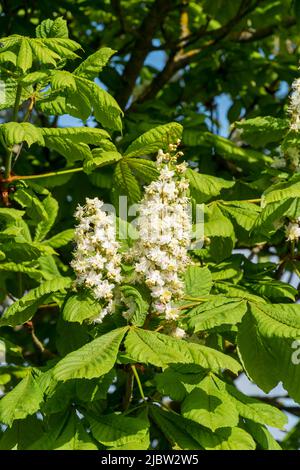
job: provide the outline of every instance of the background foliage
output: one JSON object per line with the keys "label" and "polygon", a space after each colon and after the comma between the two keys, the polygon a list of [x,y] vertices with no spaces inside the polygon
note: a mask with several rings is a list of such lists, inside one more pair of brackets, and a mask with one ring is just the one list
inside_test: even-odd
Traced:
{"label": "background foliage", "polygon": [[[279,449],[267,426],[283,428],[286,421],[282,409],[299,416],[299,407],[285,405],[282,397],[253,399],[237,390],[234,379],[243,371],[266,393],[281,382],[291,398],[300,403],[300,366],[291,362],[294,341],[300,337],[299,266],[298,244],[286,241],[285,225],[300,216],[299,201],[298,134],[290,131],[286,113],[288,87],[298,75],[300,7],[299,0],[173,1],[169,0],[59,1],[1,1],[0,27],[2,32],[0,55],[1,79],[6,85],[5,101],[1,103],[0,147],[2,203],[0,209],[0,294],[3,314],[0,321],[0,334],[7,361],[1,368],[0,449],[140,449]],[[157,176],[151,159],[157,151],[182,135],[182,149],[191,167],[188,174],[193,201],[205,204],[205,247],[193,254],[200,264],[188,274],[180,324],[189,334],[188,340],[170,337],[168,324],[149,316],[144,324],[138,314],[133,326],[117,314],[96,327],[87,321],[93,311],[84,299],[72,297],[71,283],[74,275],[70,267],[75,207],[88,196],[115,202],[120,194],[127,195],[130,203],[140,201],[144,185]],[[297,424],[281,444],[286,450],[299,448],[300,428]],[[288,163],[285,169],[276,169],[271,164],[283,151]],[[139,292],[129,291],[137,304],[137,313],[144,314]],[[289,149],[294,148],[297,158],[289,161]],[[224,117],[224,104],[230,105]],[[226,120],[232,125],[226,133]]]}

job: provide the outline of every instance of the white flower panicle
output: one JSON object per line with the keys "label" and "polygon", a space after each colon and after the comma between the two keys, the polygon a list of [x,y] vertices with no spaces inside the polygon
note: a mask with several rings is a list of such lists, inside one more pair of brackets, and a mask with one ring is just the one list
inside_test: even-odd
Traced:
{"label": "white flower panicle", "polygon": [[157,165],[160,171],[158,180],[152,182],[145,190],[145,194],[139,207],[139,216],[136,222],[136,227],[139,233],[139,237],[131,255],[135,261],[136,282],[144,282],[150,290],[153,300],[152,307],[155,312],[164,314],[167,320],[176,319],[179,311],[173,306],[173,302],[179,299],[183,294],[184,284],[181,277],[189,263],[187,248],[190,240],[191,228],[191,222],[188,210],[189,199],[187,196],[188,180],[182,176],[187,167],[186,163],[176,164],[177,158],[183,155],[181,151],[176,153],[180,140],[176,145],[172,144],[169,147],[169,154],[159,150],[157,157]]}
{"label": "white flower panicle", "polygon": [[290,104],[288,109],[289,111],[290,117],[291,123],[290,121],[290,126],[291,130],[295,130],[296,131],[300,130],[300,80],[299,78],[295,80],[294,81],[292,85],[292,93],[290,99]]}
{"label": "white flower panicle", "polygon": [[296,222],[289,222],[288,226],[286,228],[286,232],[287,240],[292,241],[297,241],[300,237],[300,228],[299,224],[300,222],[300,218],[298,218]]}
{"label": "white flower panicle", "polygon": [[121,282],[121,257],[118,251],[120,246],[116,239],[116,235],[114,218],[111,214],[107,214],[102,208],[103,202],[96,198],[92,199],[86,198],[86,206],[78,206],[75,216],[79,223],[75,229],[75,236],[76,248],[73,260],[71,264],[77,276],[76,285],[90,289],[93,295],[96,300],[102,301],[103,307],[99,317],[94,321],[101,322],[105,315],[114,311],[113,291],[115,286]]}

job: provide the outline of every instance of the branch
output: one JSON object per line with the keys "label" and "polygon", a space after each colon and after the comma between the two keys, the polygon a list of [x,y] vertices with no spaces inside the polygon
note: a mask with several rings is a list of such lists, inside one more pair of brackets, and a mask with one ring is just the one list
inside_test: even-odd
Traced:
{"label": "branch", "polygon": [[[138,98],[132,107],[137,103],[139,104],[154,98],[163,87],[167,83],[171,80],[175,73],[189,64],[203,52],[207,53],[214,50],[215,46],[224,38],[229,36],[232,32],[232,28],[238,24],[258,6],[261,0],[257,0],[255,3],[242,1],[236,14],[227,24],[216,30],[210,31],[201,30],[194,37],[186,36],[183,40],[181,36],[175,50],[171,51],[169,58],[164,68]],[[210,39],[205,44],[200,47],[184,52],[182,45],[182,41],[184,41],[185,48],[195,42],[200,38],[208,36]],[[264,34],[267,34],[266,29],[268,29],[269,34],[272,34],[278,25],[278,24],[264,29]],[[291,26],[295,20],[289,17],[289,20],[282,23],[283,26]],[[254,40],[254,33],[252,33],[253,40],[255,41],[262,32],[260,29],[260,33],[257,31],[257,38]],[[178,44],[181,46],[178,50]]]}
{"label": "branch", "polygon": [[275,23],[267,27],[256,30],[247,30],[232,34],[233,35],[229,38],[233,41],[237,41],[243,43],[252,42],[263,39],[273,34],[281,27],[286,28],[290,28],[296,24],[296,19],[293,17],[289,17],[284,19],[279,23]]}
{"label": "branch", "polygon": [[146,57],[152,48],[152,40],[158,26],[169,11],[174,7],[174,3],[170,0],[155,0],[150,9],[148,14],[143,21],[137,33],[137,38],[135,42],[131,56],[125,67],[123,78],[124,84],[118,96],[118,104],[124,109],[131,95],[140,72],[141,68],[142,68]]}

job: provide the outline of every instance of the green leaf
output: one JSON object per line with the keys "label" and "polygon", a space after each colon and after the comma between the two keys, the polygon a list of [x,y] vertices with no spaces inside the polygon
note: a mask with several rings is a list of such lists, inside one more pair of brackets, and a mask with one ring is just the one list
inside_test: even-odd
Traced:
{"label": "green leaf", "polygon": [[249,311],[245,315],[239,328],[238,339],[238,344],[239,352],[243,362],[244,367],[248,374],[255,383],[267,393],[272,389],[281,381],[291,397],[300,402],[300,380],[297,351],[297,345],[296,341],[300,336],[300,306],[297,304],[256,304],[250,303]]}
{"label": "green leaf", "polygon": [[136,177],[141,180],[142,183],[149,183],[154,180],[158,178],[159,172],[155,163],[150,160],[139,158],[126,158],[126,162]]}
{"label": "green leaf", "polygon": [[249,232],[253,229],[254,225],[258,218],[260,211],[260,207],[252,203],[236,201],[232,201],[228,202],[222,202],[219,206],[223,214],[228,217],[232,220],[233,224],[244,229]]}
{"label": "green leaf", "polygon": [[34,377],[29,373],[15,388],[0,400],[0,422],[11,426],[14,420],[19,419],[23,419],[39,410],[40,405],[43,399],[43,394]]}
{"label": "green leaf", "polygon": [[108,62],[111,57],[116,51],[107,47],[103,47],[91,55],[76,68],[73,73],[76,75],[92,80],[97,77],[102,70]]}
{"label": "green leaf", "polygon": [[141,156],[152,153],[157,152],[160,148],[167,149],[169,143],[175,144],[177,140],[181,138],[182,131],[182,127],[179,123],[173,122],[171,123],[156,127],[148,131],[132,142],[126,150],[125,155],[127,157],[132,157]]}
{"label": "green leaf", "polygon": [[[285,414],[277,408],[252,397],[249,397],[240,392],[237,388],[229,384],[222,383],[227,391],[231,396],[235,403],[235,405],[240,416],[260,424],[275,427],[281,429],[287,424],[287,418]],[[219,385],[221,381],[217,379]]]}
{"label": "green leaf", "polygon": [[84,428],[83,424],[74,411],[63,416],[59,415],[54,417],[55,421],[50,421],[49,432],[44,433],[41,438],[32,444],[27,450],[97,450],[97,446],[93,441],[89,433]]}
{"label": "green leaf", "polygon": [[84,292],[72,295],[67,299],[62,311],[62,316],[65,321],[82,323],[84,320],[95,317],[100,314],[101,308],[102,310],[101,304],[92,297],[89,293]]}
{"label": "green leaf", "polygon": [[23,38],[19,51],[17,59],[16,66],[24,73],[29,69],[32,67],[32,49],[31,49],[29,40],[27,38]]}
{"label": "green leaf", "polygon": [[127,196],[129,206],[138,202],[141,198],[141,191],[138,182],[135,177],[132,173],[126,161],[122,158],[116,165],[113,177],[113,193],[112,193],[115,206],[118,206],[118,196]]}
{"label": "green leaf", "polygon": [[231,160],[238,163],[241,167],[247,170],[253,170],[257,171],[272,163],[273,158],[255,150],[243,148],[230,141],[230,140],[220,136],[206,132],[204,133],[204,137],[209,144],[215,149],[218,154],[222,156],[227,160]]}
{"label": "green leaf", "polygon": [[87,97],[93,110],[95,118],[105,128],[120,131],[122,130],[122,119],[123,113],[116,100],[107,92],[101,88],[95,83],[82,77],[75,76],[78,90],[82,95]]}
{"label": "green leaf", "polygon": [[45,210],[47,217],[41,221],[37,224],[35,234],[34,241],[41,241],[45,238],[52,227],[56,219],[58,213],[59,207],[57,200],[52,197],[50,193],[43,199],[42,204]]}
{"label": "green leaf", "polygon": [[198,450],[203,448],[199,441],[200,441],[203,432],[201,427],[195,423],[193,423],[178,415],[170,411],[168,412],[156,406],[152,406],[150,409],[150,415],[153,420],[161,430],[164,435],[171,444],[173,449],[192,450]]}
{"label": "green leaf", "polygon": [[[235,242],[235,235],[233,226],[228,217],[224,216],[216,203],[212,203],[204,215],[204,235],[209,238],[210,242],[208,246],[205,249],[212,260],[218,263],[222,261],[231,255]],[[201,257],[202,254],[201,250],[195,250],[195,253]],[[203,221],[200,228],[202,229],[203,225]]]}
{"label": "green leaf", "polygon": [[181,411],[184,416],[204,426],[213,431],[220,428],[237,426],[239,419],[237,410],[233,401],[228,393],[218,386],[218,382],[215,381],[213,375],[207,375],[191,392],[184,400],[181,406]]}
{"label": "green leaf", "polygon": [[30,319],[35,313],[39,306],[43,304],[50,294],[56,292],[63,291],[71,285],[71,279],[66,277],[58,277],[45,282],[37,287],[33,289],[26,294],[7,308],[0,320],[0,326],[7,325],[14,326],[22,324]]}
{"label": "green leaf", "polygon": [[149,423],[147,419],[140,417],[129,417],[114,413],[100,416],[96,419],[89,418],[91,425],[91,431],[94,437],[109,450],[147,450],[150,444],[149,431]]}
{"label": "green leaf", "polygon": [[209,294],[212,287],[212,277],[210,272],[207,267],[201,267],[192,265],[187,268],[185,276],[185,291],[186,295],[194,297],[200,297]]}
{"label": "green leaf", "polygon": [[264,207],[268,204],[275,202],[281,202],[285,199],[300,198],[300,175],[296,174],[291,178],[288,181],[280,182],[270,186],[264,193],[262,197],[262,206]]}
{"label": "green leaf", "polygon": [[119,152],[115,151],[103,151],[100,149],[94,149],[92,152],[92,158],[88,158],[84,163],[83,167],[85,172],[89,174],[93,172],[96,168],[99,168],[104,166],[113,164],[121,160],[122,156]]}
{"label": "green leaf", "polygon": [[9,147],[23,142],[27,143],[29,147],[34,143],[39,143],[40,145],[44,145],[44,141],[42,133],[40,129],[29,123],[25,123],[10,122],[0,125],[0,130],[6,143]]}
{"label": "green leaf", "polygon": [[203,345],[192,343],[174,338],[166,335],[151,331],[134,328],[130,330],[125,340],[125,346],[127,354],[134,360],[139,362],[153,365],[164,368],[173,363],[184,363],[197,364],[206,369],[217,371],[223,368],[226,368],[237,374],[241,368],[238,362],[229,356],[218,351]]}
{"label": "green leaf", "polygon": [[66,71],[56,70],[52,72],[51,77],[51,86],[54,91],[63,89],[67,89],[76,92],[77,90],[77,86],[75,78],[72,74]]}
{"label": "green leaf", "polygon": [[3,435],[1,435],[0,442],[0,450],[26,450],[30,444],[39,438],[43,431],[42,422],[35,416],[28,416],[27,418],[20,420],[15,420],[11,427],[6,429]]}
{"label": "green leaf", "polygon": [[31,188],[20,188],[14,193],[13,198],[21,207],[26,209],[26,212],[28,216],[37,222],[48,219],[48,215],[45,208],[43,204],[36,195]]}
{"label": "green leaf", "polygon": [[234,325],[240,322],[247,309],[247,305],[245,301],[237,299],[216,298],[216,300],[205,302],[189,311],[187,321],[190,328],[195,332],[208,330],[217,327],[227,325]]}
{"label": "green leaf", "polygon": [[241,428],[225,428],[212,432],[196,423],[181,416],[171,411],[166,411],[156,406],[150,407],[151,416],[175,449],[192,450],[206,449],[207,450],[254,450],[256,446],[251,436]]}
{"label": "green leaf", "polygon": [[85,378],[89,379],[103,375],[109,371],[114,366],[118,352],[120,344],[128,328],[126,327],[122,327],[114,330],[104,335],[99,337],[75,351],[70,353],[57,364],[54,369],[54,375],[55,379],[64,381],[76,378]]}
{"label": "green leaf", "polygon": [[59,17],[54,20],[48,19],[47,19],[43,21],[37,26],[36,31],[36,36],[40,38],[49,38],[53,37],[68,38],[68,33],[67,22],[61,17]]}
{"label": "green leaf", "polygon": [[74,229],[68,229],[59,233],[48,239],[43,243],[45,243],[53,248],[60,248],[66,245],[72,241],[74,237]]}
{"label": "green leaf", "polygon": [[246,121],[239,121],[235,123],[235,127],[242,130],[242,138],[255,147],[262,147],[266,145],[271,142],[277,142],[281,140],[287,131],[289,127],[289,119],[283,119],[277,118],[270,116],[264,116],[245,120]]}
{"label": "green leaf", "polygon": [[280,446],[266,427],[260,424],[247,420],[245,424],[246,429],[252,436],[262,449],[267,450],[282,450]]}
{"label": "green leaf", "polygon": [[128,306],[129,310],[128,315],[128,319],[133,325],[138,326],[143,326],[149,309],[149,305],[137,288],[129,285],[124,285],[120,287],[123,298],[123,302]]}
{"label": "green leaf", "polygon": [[195,171],[191,169],[187,169],[185,175],[189,181],[190,191],[192,196],[196,201],[197,203],[201,203],[206,202],[214,197],[219,195],[223,189],[227,189],[232,187],[236,183],[233,181],[228,181],[224,179],[213,176],[202,174]]}
{"label": "green leaf", "polygon": [[244,286],[261,296],[265,297],[272,302],[277,302],[289,300],[295,301],[295,297],[298,292],[294,287],[286,283],[272,279],[273,278],[263,279],[261,275],[259,279],[255,279],[251,282],[245,282]]}

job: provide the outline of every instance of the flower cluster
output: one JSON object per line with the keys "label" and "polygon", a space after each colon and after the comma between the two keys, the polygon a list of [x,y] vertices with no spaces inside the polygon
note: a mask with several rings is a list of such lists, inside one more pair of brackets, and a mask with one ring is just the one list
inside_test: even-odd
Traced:
{"label": "flower cluster", "polygon": [[300,218],[298,218],[296,222],[289,222],[288,226],[286,228],[286,232],[287,240],[292,241],[297,241],[300,237],[300,225],[299,227],[300,222]]}
{"label": "flower cluster", "polygon": [[102,302],[103,306],[102,310],[99,316],[95,321],[102,321],[105,315],[113,312],[114,308],[113,291],[116,285],[121,282],[121,257],[118,252],[119,244],[116,240],[116,236],[114,219],[112,215],[106,213],[103,209],[103,202],[96,198],[92,199],[86,198],[86,206],[78,206],[75,216],[79,223],[76,227],[75,234],[76,250],[74,254],[74,258],[71,264],[77,276],[77,285],[85,287],[91,290],[94,298]]}
{"label": "flower cluster", "polygon": [[291,95],[290,100],[289,110],[291,122],[290,125],[291,130],[295,130],[296,131],[300,130],[300,79],[295,79],[292,85],[292,90],[293,90]]}
{"label": "flower cluster", "polygon": [[178,141],[177,145],[170,145],[168,154],[159,150],[157,157],[157,165],[160,172],[157,180],[152,182],[145,190],[145,194],[139,207],[139,216],[136,222],[139,237],[131,255],[135,261],[136,281],[145,283],[150,290],[153,300],[152,307],[155,312],[164,314],[167,320],[176,319],[179,311],[173,306],[173,301],[179,299],[183,294],[183,282],[181,278],[189,262],[187,250],[191,232],[191,222],[188,210],[188,201],[187,192],[189,184],[183,174],[187,168],[185,162],[176,166],[177,158],[183,154],[177,151]]}

